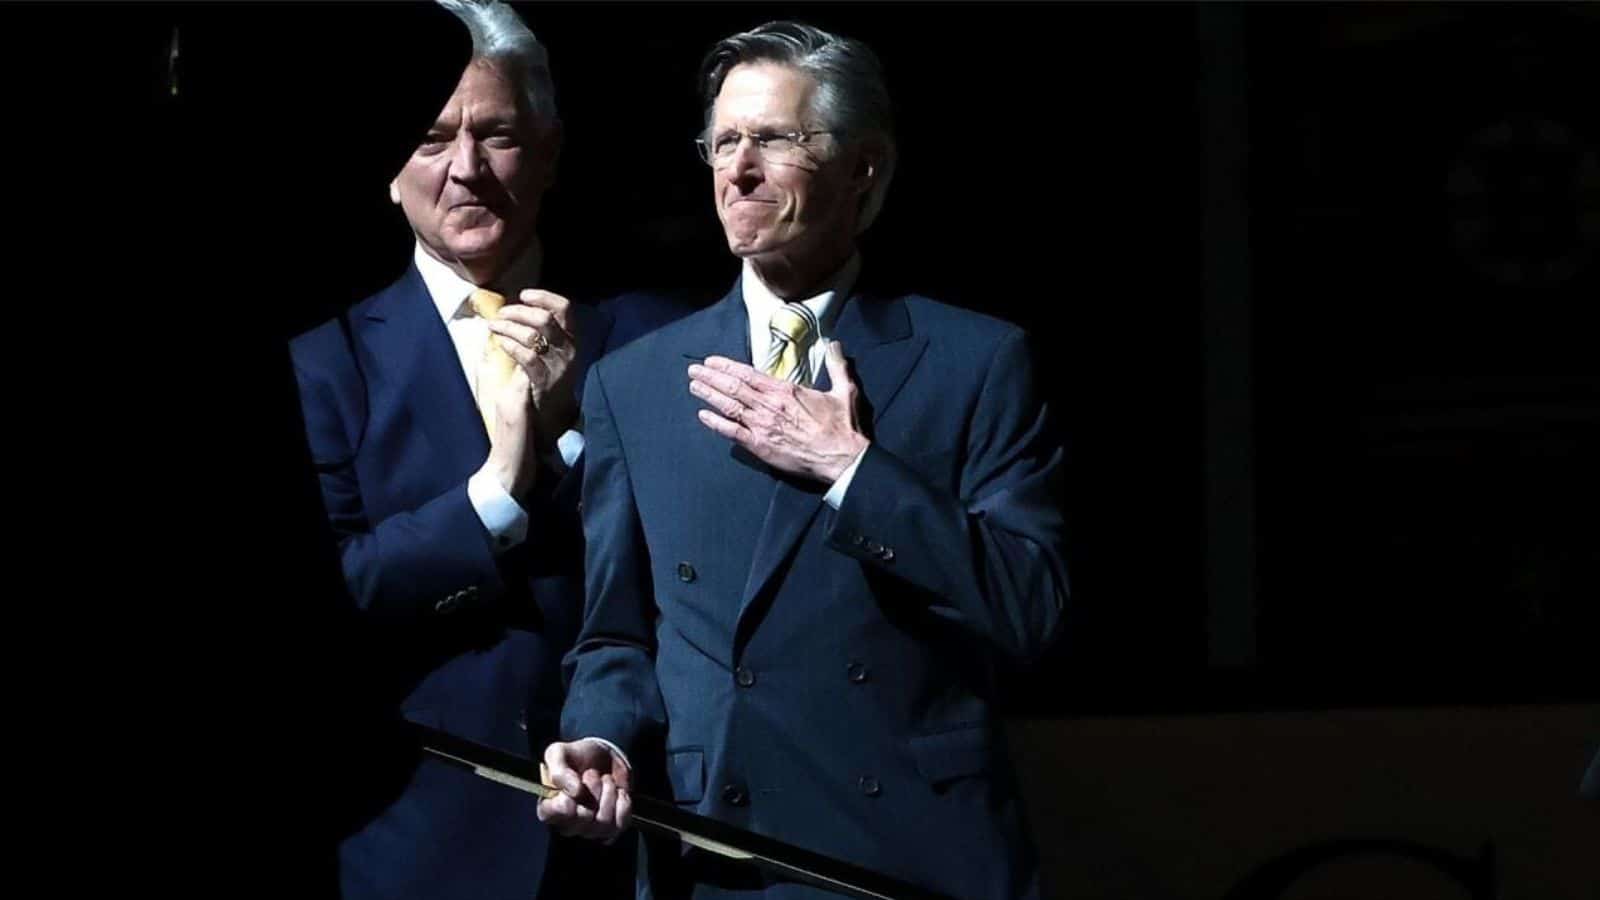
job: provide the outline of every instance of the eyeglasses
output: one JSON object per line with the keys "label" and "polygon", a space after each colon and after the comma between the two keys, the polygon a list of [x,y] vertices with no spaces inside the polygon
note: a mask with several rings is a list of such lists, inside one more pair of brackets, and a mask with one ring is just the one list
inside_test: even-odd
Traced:
{"label": "eyeglasses", "polygon": [[762,131],[758,132],[744,132],[735,130],[719,134],[709,139],[700,138],[695,141],[700,157],[716,169],[731,164],[744,140],[747,136],[755,145],[762,158],[768,162],[780,164],[794,164],[808,154],[808,147],[814,143],[813,136],[836,134],[834,130],[799,130],[787,132]]}

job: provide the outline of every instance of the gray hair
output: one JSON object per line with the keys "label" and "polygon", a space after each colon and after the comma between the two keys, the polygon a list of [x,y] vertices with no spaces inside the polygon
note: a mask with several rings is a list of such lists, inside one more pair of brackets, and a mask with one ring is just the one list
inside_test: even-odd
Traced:
{"label": "gray hair", "polygon": [[536,117],[547,123],[558,120],[554,85],[550,74],[546,49],[512,8],[499,0],[435,0],[438,4],[453,14],[465,24],[471,37],[473,60],[489,60],[504,64],[521,76],[521,86],[530,109]]}
{"label": "gray hair", "polygon": [[862,200],[856,232],[864,232],[880,211],[894,172],[897,152],[894,135],[892,106],[877,55],[862,42],[795,21],[774,21],[720,40],[706,56],[700,69],[707,129],[710,125],[714,103],[729,72],[740,64],[768,62],[789,66],[811,77],[818,86],[812,110],[827,128],[839,131],[849,141],[876,139],[883,144],[884,154],[872,188]]}

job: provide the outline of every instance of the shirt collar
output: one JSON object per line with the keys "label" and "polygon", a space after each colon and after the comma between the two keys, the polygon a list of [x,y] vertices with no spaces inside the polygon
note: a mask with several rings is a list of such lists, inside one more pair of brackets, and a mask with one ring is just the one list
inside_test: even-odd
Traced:
{"label": "shirt collar", "polygon": [[[816,315],[819,325],[819,338],[827,337],[842,305],[853,287],[861,266],[860,253],[856,252],[836,272],[822,283],[820,292],[799,300]],[[775,294],[757,275],[751,262],[746,259],[741,272],[741,292],[751,321],[764,329],[775,309],[786,302]]]}
{"label": "shirt collar", "polygon": [[[414,250],[414,262],[441,318],[447,322],[461,314],[472,293],[479,287],[463,278],[450,267],[430,254],[418,240]],[[509,300],[515,300],[516,291],[538,285],[542,265],[542,245],[536,236],[530,239],[528,246],[495,282],[490,288],[505,294]]]}

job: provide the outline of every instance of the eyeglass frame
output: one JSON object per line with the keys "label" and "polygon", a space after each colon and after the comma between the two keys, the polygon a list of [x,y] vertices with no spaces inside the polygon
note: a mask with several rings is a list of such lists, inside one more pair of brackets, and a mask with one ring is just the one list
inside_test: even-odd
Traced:
{"label": "eyeglass frame", "polygon": [[844,132],[839,129],[799,129],[783,132],[772,131],[762,132],[752,132],[737,129],[733,131],[739,135],[739,142],[734,145],[727,158],[721,164],[716,160],[711,142],[705,136],[694,139],[698,154],[704,163],[714,168],[721,168],[731,161],[746,137],[755,143],[758,154],[766,161],[785,165],[789,160],[770,158],[767,154],[767,142],[779,139],[786,139],[792,141],[796,148],[804,148],[810,143],[809,139],[815,135],[826,134],[836,136]]}

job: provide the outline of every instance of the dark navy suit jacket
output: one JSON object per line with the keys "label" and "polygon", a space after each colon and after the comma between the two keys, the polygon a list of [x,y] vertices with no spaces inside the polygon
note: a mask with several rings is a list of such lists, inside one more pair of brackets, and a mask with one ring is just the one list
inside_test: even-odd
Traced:
{"label": "dark navy suit jacket", "polygon": [[[1063,453],[1035,384],[1024,333],[1005,322],[915,296],[852,296],[835,325],[866,403],[872,441],[837,512],[822,502],[826,486],[780,476],[699,423],[685,370],[692,360],[715,354],[750,361],[746,308],[737,288],[717,305],[648,335],[594,365],[583,397],[587,455],[584,483],[587,605],[579,641],[566,660],[572,679],[561,726],[565,737],[602,736],[628,751],[639,781],[702,813],[968,900],[1039,897],[1037,870],[994,709],[998,664],[1035,660],[1059,629],[1066,597],[1060,484]],[[650,854],[650,882],[657,897],[822,897],[821,892],[753,877],[695,849]]]}
{"label": "dark navy suit jacket", "polygon": [[[373,724],[347,734],[348,789],[340,798],[340,887],[347,898],[531,898],[542,882],[551,841],[530,797],[407,752],[383,722],[394,714],[534,759],[555,735],[562,694],[558,662],[575,638],[580,616],[582,542],[577,505],[582,463],[560,478],[541,472],[525,544],[498,555],[467,497],[466,482],[488,456],[488,439],[450,339],[417,269],[410,267],[396,283],[291,343],[309,441],[328,518],[338,541],[345,581],[355,601],[345,685],[351,716]],[[635,295],[618,298],[601,308],[573,305],[579,326],[578,384],[593,357],[681,311],[664,301]]]}

